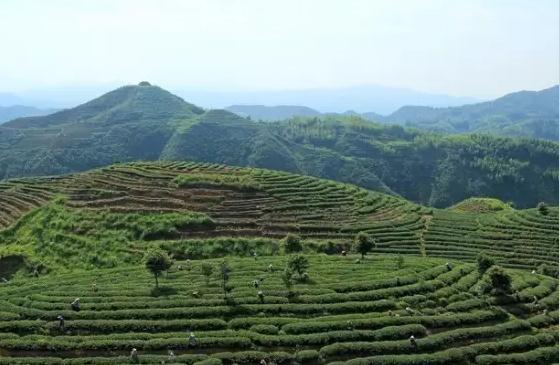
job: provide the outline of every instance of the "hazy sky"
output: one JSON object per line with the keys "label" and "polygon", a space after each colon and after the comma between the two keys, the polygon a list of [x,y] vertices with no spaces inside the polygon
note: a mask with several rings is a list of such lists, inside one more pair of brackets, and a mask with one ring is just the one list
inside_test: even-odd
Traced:
{"label": "hazy sky", "polygon": [[247,90],[334,87],[366,84],[377,84],[447,94],[489,97],[520,89],[540,89],[559,83],[559,1],[549,0],[212,0],[0,0],[0,91],[15,92],[31,88],[111,83],[135,83],[141,80],[148,80],[168,88],[186,87],[213,90]]}

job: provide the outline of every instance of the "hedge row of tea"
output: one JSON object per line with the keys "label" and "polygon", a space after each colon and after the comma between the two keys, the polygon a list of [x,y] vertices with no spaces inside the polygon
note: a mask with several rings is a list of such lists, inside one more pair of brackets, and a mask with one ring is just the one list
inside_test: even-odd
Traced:
{"label": "hedge row of tea", "polygon": [[[559,321],[559,280],[510,268],[515,295],[500,297],[483,296],[479,291],[480,275],[475,265],[411,256],[401,259],[396,256],[386,255],[357,260],[357,256],[338,256],[310,254],[307,280],[295,278],[293,286],[286,286],[282,278],[288,256],[263,256],[244,258],[227,258],[231,273],[228,286],[233,289],[224,293],[219,268],[220,259],[176,262],[160,280],[160,289],[154,289],[153,278],[144,268],[119,268],[15,280],[0,286],[0,364],[118,364],[134,362],[129,355],[133,348],[138,349],[138,363],[223,364],[297,363],[304,364],[447,364],[451,362],[477,364],[521,363],[526,364],[548,363],[559,359],[559,331],[555,328]],[[73,310],[70,304],[80,297],[80,311]],[[213,268],[209,275],[204,266]],[[59,315],[65,319],[62,327]]]}
{"label": "hedge row of tea", "polygon": [[398,198],[331,181],[274,171],[187,162],[161,162],[124,164],[65,177],[11,180],[0,184],[0,229],[0,256],[25,255],[30,268],[85,268],[114,267],[121,264],[138,264],[146,247],[156,243],[180,259],[217,257],[226,255],[275,254],[280,251],[280,240],[289,233],[295,233],[302,237],[305,250],[334,254],[350,250],[355,235],[363,230],[375,239],[377,253],[402,254],[441,257],[472,261],[480,251],[487,251],[501,264],[521,268],[534,269],[543,263],[553,265],[558,256],[559,210],[550,207],[545,215],[536,209],[522,210],[505,209],[483,213],[452,209],[440,210],[422,207]]}

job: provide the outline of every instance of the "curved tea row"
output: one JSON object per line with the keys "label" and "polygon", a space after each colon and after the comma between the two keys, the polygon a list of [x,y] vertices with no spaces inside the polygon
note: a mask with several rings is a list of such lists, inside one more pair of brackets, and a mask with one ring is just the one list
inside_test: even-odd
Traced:
{"label": "curved tea row", "polygon": [[[262,362],[282,364],[297,363],[406,364],[446,364],[450,362],[477,364],[523,363],[535,364],[559,358],[559,333],[555,327],[559,320],[559,280],[522,271],[511,271],[516,295],[499,299],[479,295],[477,288],[480,278],[475,265],[454,263],[450,268],[441,260],[407,256],[402,264],[395,256],[376,256],[357,262],[355,257],[308,255],[310,281],[296,283],[292,289],[287,289],[280,278],[288,257],[230,258],[232,292],[224,299],[217,268],[218,260],[178,262],[161,281],[162,288],[153,292],[153,278],[143,269],[115,269],[60,275],[0,285],[0,364],[113,364],[130,362],[129,354],[132,348],[138,349],[140,363],[150,364],[171,363],[254,364]],[[204,262],[214,266],[214,273],[207,279],[200,268]],[[73,311],[69,303],[80,297],[80,311]],[[61,315],[66,319],[62,329],[57,318]],[[416,338],[415,346],[410,341],[410,335]],[[256,289],[253,284],[255,279],[260,283]]]}

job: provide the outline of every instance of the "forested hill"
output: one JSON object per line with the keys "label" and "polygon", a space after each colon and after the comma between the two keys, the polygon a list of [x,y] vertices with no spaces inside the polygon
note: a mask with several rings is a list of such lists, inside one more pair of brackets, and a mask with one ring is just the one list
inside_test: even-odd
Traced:
{"label": "forested hill", "polygon": [[76,108],[46,116],[15,120],[0,127],[0,178],[60,174],[84,170],[117,162],[141,160],[189,160],[261,167],[300,173],[353,183],[367,188],[402,196],[414,201],[439,207],[448,206],[471,196],[491,196],[524,207],[534,206],[540,201],[559,204],[559,144],[543,141],[504,138],[476,135],[442,136],[395,126],[378,125],[352,116],[297,119],[276,123],[257,123],[223,110],[204,111],[157,87],[144,84],[120,88]]}
{"label": "forested hill", "polygon": [[19,118],[6,123],[4,126],[18,129],[44,127],[50,127],[71,124],[95,124],[99,125],[125,123],[132,121],[137,122],[146,122],[188,117],[203,113],[203,110],[156,86],[153,86],[146,82],[142,82],[137,86],[125,86],[112,91],[75,108],[63,110],[48,116]]}
{"label": "forested hill", "polygon": [[382,118],[382,121],[437,131],[456,133],[482,132],[508,136],[518,136],[559,140],[559,86],[555,86],[548,89],[537,91],[523,91],[509,94],[492,101],[458,107],[440,108],[433,108],[421,106],[409,106],[403,107],[387,117]]}
{"label": "forested hill", "polygon": [[306,117],[316,117],[321,115],[320,112],[311,108],[303,106],[289,105],[268,106],[262,105],[231,105],[225,109],[229,111],[244,117],[250,117],[251,119],[265,121],[275,121],[293,118],[297,116]]}

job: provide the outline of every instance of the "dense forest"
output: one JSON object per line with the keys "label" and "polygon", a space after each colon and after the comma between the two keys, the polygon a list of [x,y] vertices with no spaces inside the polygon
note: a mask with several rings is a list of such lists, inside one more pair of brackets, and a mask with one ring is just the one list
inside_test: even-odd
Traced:
{"label": "dense forest", "polygon": [[119,162],[139,160],[187,160],[222,163],[233,165],[262,167],[300,173],[353,183],[367,188],[402,196],[414,201],[438,207],[449,206],[471,196],[490,196],[524,207],[534,206],[540,201],[559,203],[559,144],[546,141],[508,138],[483,135],[445,135],[373,123],[355,116],[330,116],[292,119],[273,123],[258,123],[223,110],[203,110],[155,86],[145,85],[123,87],[76,108],[59,112],[49,116],[17,119],[0,126],[0,178],[11,178],[23,176],[63,174]]}

